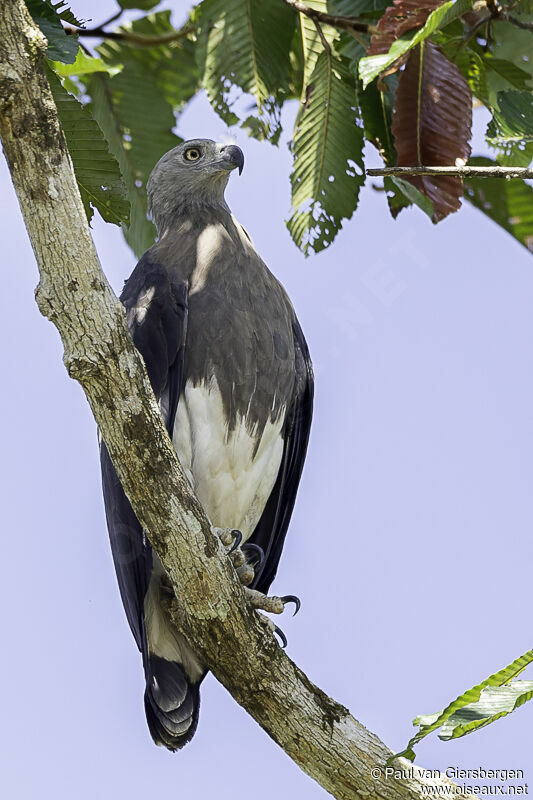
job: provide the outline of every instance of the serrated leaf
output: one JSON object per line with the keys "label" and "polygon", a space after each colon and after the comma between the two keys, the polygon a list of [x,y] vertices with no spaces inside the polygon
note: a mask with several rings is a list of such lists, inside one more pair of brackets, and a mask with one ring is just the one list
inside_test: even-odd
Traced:
{"label": "serrated leaf", "polygon": [[121,64],[115,66],[105,63],[102,59],[93,57],[87,54],[80,48],[73,64],[68,64],[58,61],[51,61],[50,65],[53,70],[59,77],[63,78],[88,75],[97,72],[105,72],[111,76],[116,75],[122,68]]}
{"label": "serrated leaf", "polygon": [[359,64],[359,75],[365,87],[392,64],[410,50],[426,40],[435,31],[445,27],[470,9],[472,5],[472,0],[451,0],[436,9],[430,14],[422,28],[418,29],[414,34],[408,34],[393,43],[388,53],[362,58]]}
{"label": "serrated leaf", "polygon": [[[464,182],[464,198],[503,228],[533,253],[533,188],[523,180],[515,179],[509,180],[494,178],[467,178]],[[495,166],[495,162],[489,159],[481,157],[475,157],[469,160],[469,165],[476,166]]]}
{"label": "serrated leaf", "polygon": [[78,18],[77,18],[69,7],[66,0],[58,0],[54,3],[53,0],[44,0],[45,3],[64,21],[77,27],[84,28],[86,22]]}
{"label": "serrated leaf", "polygon": [[[182,28],[180,37],[175,41],[165,42],[152,47],[137,47],[124,40],[106,40],[96,49],[105,62],[112,65],[135,64],[142,71],[150,74],[151,78],[169,103],[176,109],[181,109],[194,95],[199,87],[199,71],[196,63],[195,44],[191,35],[185,35]],[[117,32],[125,32],[147,37],[163,37],[178,33],[171,23],[171,12],[167,10],[148,15],[120,27]],[[189,30],[190,24],[186,23],[185,29]]]}
{"label": "serrated leaf", "polygon": [[[400,77],[396,93],[392,127],[397,155],[397,166],[452,166],[459,162],[465,163],[470,155],[470,144],[472,108],[470,88],[456,65],[449,61],[441,50],[428,40],[411,52],[406,66]],[[460,207],[462,188],[461,179],[456,177],[413,176],[405,179],[432,201],[434,208],[433,222],[437,222]]]}
{"label": "serrated leaf", "polygon": [[498,107],[493,110],[493,118],[488,125],[486,139],[489,144],[497,145],[507,142],[533,142],[533,95],[529,92],[507,91],[498,94]]}
{"label": "serrated leaf", "polygon": [[126,185],[127,196],[131,204],[130,226],[123,226],[125,239],[138,257],[154,243],[156,234],[153,224],[147,219],[146,182],[155,164],[162,155],[183,140],[171,133],[175,123],[172,108],[158,88],[151,73],[143,71],[136,63],[127,63],[121,73],[111,78],[101,72],[93,74],[87,83],[87,90],[91,97],[90,109],[104,132],[111,150],[117,159]]}
{"label": "serrated leaf", "polygon": [[[318,59],[324,51],[324,46],[316,26],[312,20],[306,15],[299,13],[298,17],[301,34],[304,64],[303,87],[303,94],[301,98],[301,102],[305,101],[305,95]],[[329,48],[339,44],[341,35],[337,29],[331,26],[321,26],[322,34]],[[309,7],[316,10],[328,13],[328,4],[327,0],[309,0]]]}
{"label": "serrated leaf", "polygon": [[[48,41],[47,56],[50,60],[73,64],[79,47],[78,35],[67,35],[61,23],[61,15],[58,8],[64,5],[60,2],[54,5],[46,0],[25,0],[28,10],[34,21]],[[66,13],[65,8],[62,13]]]}
{"label": "serrated leaf", "polygon": [[97,209],[104,220],[115,224],[128,223],[130,207],[125,195],[125,188],[117,161],[110,152],[106,141],[100,128],[86,107],[64,89],[55,74],[48,68],[47,75],[64,133],[84,207],[89,221],[93,214],[93,208]]}
{"label": "serrated leaf", "polygon": [[355,86],[348,62],[331,51],[323,50],[317,60],[308,84],[305,102],[301,104],[292,145],[294,168],[291,176],[293,213],[287,225],[293,239],[305,254],[322,250],[330,244],[341,227],[343,219],[351,217],[357,205],[360,188],[364,180],[363,161],[363,132],[357,117]]}
{"label": "serrated leaf", "polygon": [[195,9],[194,22],[199,29],[197,50],[203,85],[214,109],[228,125],[235,124],[238,118],[233,109],[235,102],[235,88],[254,96],[257,107],[256,116],[260,123],[261,137],[276,142],[281,132],[280,117],[280,106],[289,93],[290,51],[296,19],[294,12],[280,0],[205,0]]}
{"label": "serrated leaf", "polygon": [[[525,654],[514,661],[509,665],[460,695],[442,711],[435,714],[418,716],[413,722],[415,726],[420,726],[420,730],[412,737],[404,751],[396,754],[390,759],[404,757],[411,761],[415,758],[414,746],[429,734],[448,723],[454,715],[458,714],[465,708],[479,702],[483,691],[490,687],[502,687],[523,671],[533,660],[533,650],[529,650]],[[488,724],[487,720],[484,724]]]}

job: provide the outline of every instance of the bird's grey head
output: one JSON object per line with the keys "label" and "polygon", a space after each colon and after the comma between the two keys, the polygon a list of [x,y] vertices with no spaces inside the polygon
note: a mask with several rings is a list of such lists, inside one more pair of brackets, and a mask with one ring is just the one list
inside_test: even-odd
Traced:
{"label": "bird's grey head", "polygon": [[148,209],[160,235],[174,221],[185,214],[189,214],[207,206],[220,206],[227,208],[224,198],[224,192],[231,171],[237,167],[241,174],[244,163],[244,156],[239,147],[215,142],[208,139],[194,139],[182,143],[165,154],[158,162],[154,168],[147,183]]}

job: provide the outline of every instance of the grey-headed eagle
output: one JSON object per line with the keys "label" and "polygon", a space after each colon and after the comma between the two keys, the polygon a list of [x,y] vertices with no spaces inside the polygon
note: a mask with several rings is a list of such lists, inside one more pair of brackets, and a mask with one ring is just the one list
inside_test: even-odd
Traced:
{"label": "grey-headed eagle", "polygon": [[[223,196],[231,170],[243,168],[244,156],[238,147],[198,138],[179,145],[163,156],[154,168],[147,185],[149,209],[159,235],[156,243],[142,256],[120,295],[134,343],[142,355],[171,440],[187,477],[214,528],[233,530],[246,560],[243,581],[265,594],[276,574],[304,462],[312,414],[313,376],[307,345],[287,293],[259,257],[247,232],[233,216]],[[200,683],[207,672],[203,664],[172,623],[162,601],[169,588],[161,563],[151,548],[121,486],[103,443],[101,457],[105,509],[118,582],[128,621],[143,658],[146,681],[145,710],[153,741],[175,751],[192,738],[198,721]]]}

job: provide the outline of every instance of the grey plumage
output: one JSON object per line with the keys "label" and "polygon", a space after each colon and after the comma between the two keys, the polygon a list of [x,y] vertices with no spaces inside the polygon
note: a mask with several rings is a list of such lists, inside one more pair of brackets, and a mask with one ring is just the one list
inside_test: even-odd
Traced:
{"label": "grey plumage", "polygon": [[[159,234],[158,242],[144,254],[121,293],[132,336],[145,361],[152,386],[181,463],[213,526],[241,529],[244,539],[261,546],[266,556],[252,586],[264,593],[275,576],[303,465],[311,420],[313,386],[311,366],[306,343],[287,295],[254,250],[249,236],[232,216],[223,195],[231,169],[243,167],[242,151],[207,140],[192,140],[167,153],[155,167],[147,185],[150,210]],[[167,589],[161,565],[149,546],[118,481],[104,445],[101,454],[105,508],[118,581],[128,620],[143,656],[146,679],[145,708],[153,740],[175,750],[192,737],[198,720],[199,686],[206,670],[166,616],[161,602]]]}

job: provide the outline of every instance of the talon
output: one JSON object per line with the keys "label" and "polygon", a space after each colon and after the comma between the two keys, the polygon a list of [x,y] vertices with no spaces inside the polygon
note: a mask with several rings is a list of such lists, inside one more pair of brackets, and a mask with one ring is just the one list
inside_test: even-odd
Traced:
{"label": "talon", "polygon": [[290,603],[291,602],[295,604],[295,609],[293,615],[294,617],[300,609],[301,605],[300,599],[296,596],[292,595],[285,595],[280,598],[284,604]]}
{"label": "talon", "polygon": [[230,532],[233,534],[234,538],[234,542],[229,551],[228,550],[228,554],[230,554],[238,548],[242,540],[242,533],[238,530],[235,529]]}
{"label": "talon", "polygon": [[275,625],[274,627],[274,631],[279,637],[281,641],[281,645],[282,649],[286,648],[288,643],[287,639],[284,633],[279,627]]}
{"label": "talon", "polygon": [[253,563],[254,569],[259,570],[262,565],[264,561],[265,556],[264,551],[260,546],[254,543],[249,542],[245,544],[243,548],[246,554],[250,551],[254,552],[257,556],[257,561]]}

